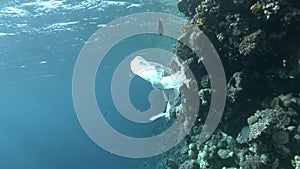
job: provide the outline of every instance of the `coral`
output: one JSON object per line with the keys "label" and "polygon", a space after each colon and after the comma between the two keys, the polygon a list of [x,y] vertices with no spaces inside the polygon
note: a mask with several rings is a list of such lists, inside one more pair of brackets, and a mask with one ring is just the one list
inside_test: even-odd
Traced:
{"label": "coral", "polygon": [[262,10],[263,6],[263,5],[259,3],[256,3],[250,7],[251,12],[252,14],[256,14],[260,11]]}
{"label": "coral", "polygon": [[242,73],[240,72],[235,72],[230,79],[227,85],[227,97],[229,101],[234,103],[238,97],[238,94],[243,90],[241,82],[242,80]]}
{"label": "coral", "polygon": [[300,169],[300,156],[296,155],[295,154],[293,161],[292,159],[292,164],[295,168],[296,169]]}
{"label": "coral", "polygon": [[200,167],[196,160],[188,160],[186,161],[178,167],[180,168],[178,169],[200,169]]}
{"label": "coral", "polygon": [[199,18],[197,19],[197,23],[199,26],[203,26],[206,20],[206,18],[204,16],[203,18]]}
{"label": "coral", "polygon": [[[208,141],[202,144],[197,143],[199,132],[202,128],[196,125],[190,133],[186,145],[181,151],[182,155],[189,157],[184,161],[196,160],[200,168],[205,168],[209,167],[213,169],[222,168],[238,168],[242,169],[265,168],[270,168],[274,169],[282,167],[284,163],[283,161],[290,158],[291,159],[297,148],[292,148],[296,141],[290,140],[290,135],[295,134],[297,135],[297,126],[300,122],[300,120],[291,120],[298,115],[293,109],[300,109],[300,106],[297,101],[299,99],[290,94],[276,96],[269,101],[269,108],[257,111],[250,116],[252,120],[249,120],[249,127],[245,126],[241,131],[237,139],[233,139],[230,135],[220,131],[216,132]],[[182,162],[182,164],[186,164],[189,162]]]}
{"label": "coral", "polygon": [[267,109],[259,111],[258,110],[255,114],[256,118],[258,118],[258,121],[250,125],[250,134],[249,136],[250,140],[258,138],[258,136],[259,136],[269,128],[271,127],[274,129],[285,129],[290,123],[290,118],[288,114],[288,112],[284,111],[285,110],[280,107],[278,107],[274,109]]}
{"label": "coral", "polygon": [[241,169],[255,169],[259,167],[260,165],[261,167],[261,159],[260,157],[255,155],[255,156],[248,157],[244,160],[239,163]]}
{"label": "coral", "polygon": [[169,158],[166,163],[165,168],[168,169],[178,169],[179,166],[176,160],[171,158]]}
{"label": "coral", "polygon": [[250,7],[251,13],[256,15],[260,12],[262,12],[266,17],[266,19],[269,19],[271,15],[277,14],[278,13],[280,9],[280,5],[279,5],[278,1],[265,1],[262,0],[258,1]]}
{"label": "coral", "polygon": [[244,37],[243,41],[239,44],[239,53],[246,56],[246,55],[250,55],[259,54],[258,50],[263,50],[265,45],[263,41],[264,40],[264,36],[262,30],[257,30],[256,32],[252,33],[249,35],[245,37]]}
{"label": "coral", "polygon": [[213,135],[211,139],[204,144],[203,145],[199,145],[199,152],[197,161],[199,161],[199,162],[202,167],[207,166],[205,167],[209,166],[212,162],[216,168],[220,168],[226,164],[226,161],[222,161],[221,159],[233,158],[235,153],[234,152],[233,146],[236,144],[233,138],[230,136],[222,132],[217,132],[217,133]]}
{"label": "coral", "polygon": [[247,120],[248,125],[251,125],[257,122],[258,121],[258,117],[254,116],[250,116]]}
{"label": "coral", "polygon": [[234,154],[234,152],[230,150],[224,149],[219,149],[217,152],[218,156],[223,159],[227,159],[233,156]]}
{"label": "coral", "polygon": [[274,111],[270,109],[266,109],[268,110],[261,111],[257,111],[255,114],[257,118],[259,118],[259,120],[255,123],[249,126],[250,127],[250,131],[249,138],[250,140],[255,139],[263,133],[269,126],[272,120],[270,119],[273,117],[267,118],[260,118],[261,117],[260,114],[263,114],[274,113]]}
{"label": "coral", "polygon": [[[174,53],[187,63],[194,74],[200,88],[198,93],[201,101],[201,107],[198,114],[198,120],[186,139],[178,159],[185,158],[178,163],[182,164],[187,161],[196,159],[201,168],[222,169],[231,168],[273,168],[293,168],[289,161],[293,160],[293,167],[299,167],[300,123],[300,97],[299,92],[300,80],[300,57],[298,47],[300,40],[300,1],[294,0],[287,1],[283,0],[235,0],[231,1],[221,0],[178,0],[178,8],[188,19],[187,23],[183,26],[181,38],[185,38],[191,44],[191,48],[179,42],[174,49]],[[195,43],[194,39],[201,35],[195,32],[199,29],[203,31],[216,48],[225,69],[227,83],[227,101],[222,121],[219,126],[219,131],[214,133],[208,141],[202,144],[198,144],[199,135],[210,106],[210,96],[213,91],[210,87],[209,76],[201,63],[202,59],[195,56],[194,49],[200,48],[199,43]],[[196,25],[192,30],[188,29],[191,24]]]}
{"label": "coral", "polygon": [[198,94],[201,101],[202,106],[203,105],[207,105],[208,104],[210,99],[209,100],[212,90],[209,88],[203,88],[205,89],[200,89],[199,93]]}

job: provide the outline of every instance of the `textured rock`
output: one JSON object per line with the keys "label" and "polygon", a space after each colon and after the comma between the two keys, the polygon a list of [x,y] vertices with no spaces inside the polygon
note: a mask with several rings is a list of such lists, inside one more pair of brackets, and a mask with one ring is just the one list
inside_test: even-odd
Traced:
{"label": "textured rock", "polygon": [[287,144],[289,141],[289,136],[287,132],[283,131],[280,131],[273,133],[272,137],[273,141],[277,144]]}

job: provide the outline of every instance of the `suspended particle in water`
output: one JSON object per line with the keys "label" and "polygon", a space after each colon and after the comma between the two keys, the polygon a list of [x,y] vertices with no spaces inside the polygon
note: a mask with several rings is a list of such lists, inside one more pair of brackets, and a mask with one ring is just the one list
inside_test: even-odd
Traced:
{"label": "suspended particle in water", "polygon": [[159,35],[163,35],[163,27],[161,17],[158,21],[158,26],[157,24],[158,28],[158,31]]}

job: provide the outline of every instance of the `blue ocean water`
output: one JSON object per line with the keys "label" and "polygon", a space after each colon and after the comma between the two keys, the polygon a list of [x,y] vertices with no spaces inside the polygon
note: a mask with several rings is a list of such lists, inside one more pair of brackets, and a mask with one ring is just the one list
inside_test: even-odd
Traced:
{"label": "blue ocean water", "polygon": [[[46,168],[53,169],[95,169],[118,168],[128,169],[137,168],[156,168],[163,155],[144,159],[133,159],[116,156],[102,149],[90,140],[80,125],[75,112],[72,99],[72,74],[77,57],[86,40],[96,31],[111,21],[120,17],[138,12],[155,11],[177,14],[176,3],[171,1],[147,0],[116,1],[86,0],[79,1],[63,0],[51,0],[47,1],[33,0],[16,1],[7,0],[0,2],[0,133],[0,169],[42,169]],[[109,69],[98,71],[105,74],[97,74],[98,86],[96,91],[100,93],[97,97],[99,104],[112,113],[107,116],[107,120],[119,131],[134,136],[146,137],[152,134],[161,132],[160,128],[164,121],[158,121],[156,125],[142,126],[132,123],[126,123],[115,111],[110,99],[105,99],[110,97],[105,87],[110,83],[102,83],[101,80],[105,79],[109,82],[110,75],[117,64],[115,61],[120,61],[125,55],[133,50],[149,47],[160,47],[171,50],[174,42],[166,40],[162,41],[161,37],[148,36],[150,37],[138,37],[116,48],[104,63]],[[130,91],[133,98],[147,95],[151,89],[150,84],[145,84],[143,92]],[[150,106],[146,98],[132,101],[137,108],[146,109]],[[135,79],[136,85],[143,84],[142,79]],[[141,40],[145,39],[144,43],[134,43]]]}

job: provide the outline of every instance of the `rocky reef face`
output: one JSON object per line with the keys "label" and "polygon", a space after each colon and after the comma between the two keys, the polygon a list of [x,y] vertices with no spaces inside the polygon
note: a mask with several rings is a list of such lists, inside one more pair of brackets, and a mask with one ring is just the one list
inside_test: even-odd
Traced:
{"label": "rocky reef face", "polygon": [[[178,0],[178,9],[188,18],[187,22],[194,24],[206,34],[217,50],[225,70],[227,81],[227,102],[222,121],[214,135],[206,142],[201,145],[197,142],[201,128],[209,107],[211,90],[209,81],[209,77],[206,73],[205,67],[197,60],[195,54],[184,44],[178,43],[173,51],[183,60],[189,60],[189,65],[193,73],[197,75],[198,84],[200,88],[199,95],[202,104],[199,114],[199,120],[185,140],[185,145],[181,151],[176,151],[173,156],[165,161],[165,168],[184,168],[195,169],[199,168],[226,169],[242,168],[246,169],[263,168],[300,168],[300,65],[300,1],[295,0]],[[188,38],[194,38],[189,35],[185,35],[184,28],[182,34]]]}

